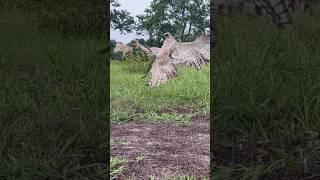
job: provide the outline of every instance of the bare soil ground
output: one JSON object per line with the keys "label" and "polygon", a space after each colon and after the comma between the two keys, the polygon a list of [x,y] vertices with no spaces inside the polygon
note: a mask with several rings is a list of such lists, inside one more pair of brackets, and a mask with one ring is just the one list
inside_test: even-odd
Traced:
{"label": "bare soil ground", "polygon": [[[125,177],[120,178],[127,179],[131,177],[135,179],[149,179],[151,175],[157,179],[162,179],[165,177],[171,177],[181,175],[192,175],[197,178],[204,177],[208,179],[210,171],[209,167],[210,161],[210,151],[209,116],[204,117],[198,117],[194,118],[191,124],[179,124],[171,122],[166,122],[152,123],[145,121],[134,121],[118,124],[120,123],[111,123],[111,156],[115,158],[115,156],[128,159],[129,161],[126,165]],[[142,157],[140,161],[136,159]]]}

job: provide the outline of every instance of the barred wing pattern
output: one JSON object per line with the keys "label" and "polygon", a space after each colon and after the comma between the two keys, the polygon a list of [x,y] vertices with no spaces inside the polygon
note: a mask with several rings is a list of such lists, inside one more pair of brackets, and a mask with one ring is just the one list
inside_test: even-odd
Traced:
{"label": "barred wing pattern", "polygon": [[218,14],[229,15],[244,14],[249,15],[266,16],[271,17],[273,21],[277,26],[281,28],[288,29],[292,28],[292,24],[289,12],[294,12],[299,11],[303,13],[312,14],[311,5],[311,0],[214,0],[211,4],[211,8],[213,12]]}
{"label": "barred wing pattern", "polygon": [[311,15],[313,14],[312,8],[311,3],[312,5],[312,0],[285,0],[284,2],[286,7],[289,11],[294,12],[298,12]]}
{"label": "barred wing pattern", "polygon": [[202,36],[198,37],[195,41],[191,42],[179,43],[175,43],[172,48],[171,59],[171,61],[174,65],[179,66],[183,65],[187,66],[191,66],[198,70],[200,69],[202,65],[208,63],[210,60],[210,36],[206,35],[207,36]]}
{"label": "barred wing pattern", "polygon": [[207,35],[198,37],[195,41],[191,42],[178,42],[174,39],[170,33],[165,33],[165,40],[163,46],[155,53],[156,59],[152,65],[150,71],[150,75],[149,86],[158,86],[177,75],[176,67],[185,65],[187,66],[191,66],[197,69],[200,69],[202,65],[208,63],[210,60],[210,36]]}

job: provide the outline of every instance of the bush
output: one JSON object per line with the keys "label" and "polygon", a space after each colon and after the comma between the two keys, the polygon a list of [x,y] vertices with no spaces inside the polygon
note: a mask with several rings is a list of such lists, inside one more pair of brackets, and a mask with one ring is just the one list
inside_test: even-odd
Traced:
{"label": "bush", "polygon": [[149,58],[145,58],[144,56],[134,55],[133,55],[126,57],[124,60],[122,67],[123,70],[128,72],[131,73],[142,73],[142,74],[146,73],[151,66],[153,62],[154,61]]}
{"label": "bush", "polygon": [[111,53],[111,59],[121,61],[122,59],[123,54],[120,52],[116,52],[118,53]]}

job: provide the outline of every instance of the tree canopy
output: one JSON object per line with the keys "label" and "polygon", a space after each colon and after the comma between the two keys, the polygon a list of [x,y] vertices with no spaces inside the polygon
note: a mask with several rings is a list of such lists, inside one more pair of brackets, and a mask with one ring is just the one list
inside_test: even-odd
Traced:
{"label": "tree canopy", "polygon": [[127,10],[119,10],[120,5],[117,0],[111,0],[111,5],[114,9],[110,13],[112,29],[118,30],[122,33],[135,31],[139,34],[145,34],[149,36],[149,38],[145,43],[150,46],[161,46],[162,36],[165,32],[169,32],[178,39],[184,41],[189,41],[194,40],[196,36],[205,32],[207,28],[209,28],[210,23],[209,14],[209,0],[152,0],[150,7],[145,9],[143,14],[136,16],[136,20]]}
{"label": "tree canopy", "polygon": [[210,24],[209,15],[209,0],[153,0],[149,8],[145,9],[145,14],[137,16],[138,20],[136,24],[136,29],[138,33],[142,34],[146,32],[150,38],[147,42],[147,44],[152,45],[157,45],[161,44],[161,38],[164,32],[170,32],[174,36],[184,41],[189,41],[194,39],[198,35],[205,32],[207,27],[208,29]]}
{"label": "tree canopy", "polygon": [[135,21],[134,22],[134,17],[129,14],[131,13],[126,10],[121,10],[117,9],[121,6],[120,3],[116,0],[111,0],[110,3],[110,4],[113,8],[110,12],[111,27],[116,30],[116,29],[120,31],[121,33],[130,32],[128,33],[132,32],[132,29],[134,29]]}

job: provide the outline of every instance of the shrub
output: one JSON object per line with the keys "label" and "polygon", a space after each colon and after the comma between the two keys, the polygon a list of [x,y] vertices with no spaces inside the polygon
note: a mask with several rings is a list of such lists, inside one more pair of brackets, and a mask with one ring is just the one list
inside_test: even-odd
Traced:
{"label": "shrub", "polygon": [[147,58],[143,56],[137,55],[133,55],[126,57],[123,63],[122,69],[125,71],[132,73],[141,73],[143,74],[147,72],[148,68],[152,65],[153,61],[151,58]]}

